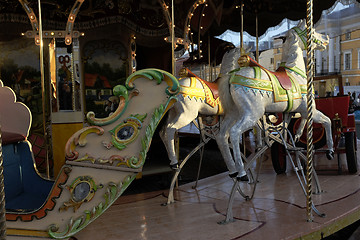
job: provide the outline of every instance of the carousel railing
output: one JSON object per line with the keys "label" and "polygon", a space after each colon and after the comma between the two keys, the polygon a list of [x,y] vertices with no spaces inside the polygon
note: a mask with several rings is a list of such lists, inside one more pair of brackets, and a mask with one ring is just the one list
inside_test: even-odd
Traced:
{"label": "carousel railing", "polygon": [[6,219],[5,200],[4,182],[4,178],[3,174],[4,170],[3,165],[3,158],[2,143],[2,139],[1,124],[0,126],[0,239],[6,239]]}

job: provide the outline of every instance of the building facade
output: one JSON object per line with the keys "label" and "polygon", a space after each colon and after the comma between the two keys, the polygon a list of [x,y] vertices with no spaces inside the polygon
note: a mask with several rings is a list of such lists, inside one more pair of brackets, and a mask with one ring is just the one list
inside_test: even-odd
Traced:
{"label": "building facade", "polygon": [[[354,3],[339,11],[330,12],[324,11],[322,17],[315,25],[316,32],[329,35],[329,45],[325,51],[315,51],[315,75],[314,88],[320,97],[322,97],[336,94],[339,90],[339,85],[346,86],[360,86],[360,3]],[[276,70],[281,61],[282,49],[282,40],[273,38],[274,68]],[[353,88],[357,97],[360,93],[355,90],[358,88]],[[304,51],[304,57],[306,57],[306,53]]]}
{"label": "building facade", "polygon": [[319,80],[314,82],[314,88],[318,91],[320,96],[333,95],[339,88],[339,84],[343,86],[355,86],[360,85],[360,31],[360,8],[359,4],[353,4],[342,10],[328,14],[324,12],[321,19],[315,26],[315,27],[318,32],[328,34],[329,38],[329,46],[325,52],[316,51],[315,55],[316,61],[316,75]]}

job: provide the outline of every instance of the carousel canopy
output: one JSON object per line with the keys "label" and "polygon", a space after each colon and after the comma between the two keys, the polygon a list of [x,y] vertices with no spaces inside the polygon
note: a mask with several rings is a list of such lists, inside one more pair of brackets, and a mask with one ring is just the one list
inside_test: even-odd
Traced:
{"label": "carousel canopy", "polygon": [[[175,8],[176,37],[183,37],[188,28],[195,36],[200,32],[201,35],[209,34],[213,36],[219,35],[229,29],[235,31],[240,31],[241,22],[239,5],[243,4],[244,28],[251,35],[255,36],[256,30],[255,24],[256,14],[258,17],[258,32],[259,36],[265,33],[268,28],[278,25],[285,17],[291,20],[305,19],[306,15],[306,0],[184,0],[174,0]],[[139,31],[145,34],[164,35],[169,35],[168,26],[171,9],[171,0],[84,0],[76,19],[75,24],[75,29],[81,31],[88,29],[110,24],[122,24],[132,28],[133,31]],[[42,14],[44,28],[53,29],[63,29],[67,21],[70,12],[76,0],[41,0]],[[37,0],[2,0],[0,6],[0,23],[17,23],[30,24],[21,2],[25,2],[33,9],[37,16]],[[338,1],[334,0],[314,0],[314,5],[313,14],[315,23],[320,18],[322,11],[330,8]],[[166,14],[166,5],[169,12]]]}

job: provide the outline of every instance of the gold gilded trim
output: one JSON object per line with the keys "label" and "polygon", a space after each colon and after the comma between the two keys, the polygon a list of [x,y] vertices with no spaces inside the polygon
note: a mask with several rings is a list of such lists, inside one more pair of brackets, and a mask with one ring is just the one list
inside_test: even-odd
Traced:
{"label": "gold gilded trim", "polygon": [[307,235],[302,236],[296,239],[297,240],[305,240],[318,239],[322,239],[325,237],[329,236],[359,220],[360,218],[360,211],[359,209],[348,215],[347,216],[339,219],[325,226],[324,226],[318,230]]}
{"label": "gold gilded trim", "polygon": [[205,94],[203,90],[204,89],[197,88],[187,87],[181,86],[181,89],[179,93],[187,96],[194,97],[200,97],[205,98]]}
{"label": "gold gilded trim", "polygon": [[268,91],[273,91],[273,88],[271,82],[272,81],[260,79],[254,78],[245,77],[241,75],[236,75],[236,74],[231,77],[230,82],[232,84],[240,85],[251,88]]}
{"label": "gold gilded trim", "polygon": [[13,228],[9,228],[6,230],[6,234],[9,236],[26,236],[37,237],[48,238],[50,237],[47,231],[37,230],[19,229]]}

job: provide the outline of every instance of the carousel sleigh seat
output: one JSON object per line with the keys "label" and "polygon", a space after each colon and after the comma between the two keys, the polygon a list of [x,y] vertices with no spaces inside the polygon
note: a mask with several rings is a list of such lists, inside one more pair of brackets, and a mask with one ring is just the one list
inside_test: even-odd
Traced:
{"label": "carousel sleigh seat", "polygon": [[27,211],[40,208],[45,201],[51,189],[53,182],[42,178],[39,176],[34,168],[34,163],[30,143],[27,141],[23,141],[14,143],[3,145],[3,158],[5,194],[6,210],[16,210]]}
{"label": "carousel sleigh seat", "polygon": [[0,120],[2,135],[2,143],[3,159],[4,175],[5,201],[6,209],[10,211],[31,211],[40,208],[45,201],[53,185],[53,181],[47,180],[41,177],[38,173],[35,166],[31,145],[27,140],[28,133],[31,123],[31,114],[29,109],[23,104],[16,102],[15,94],[10,88],[4,87],[0,80]]}

